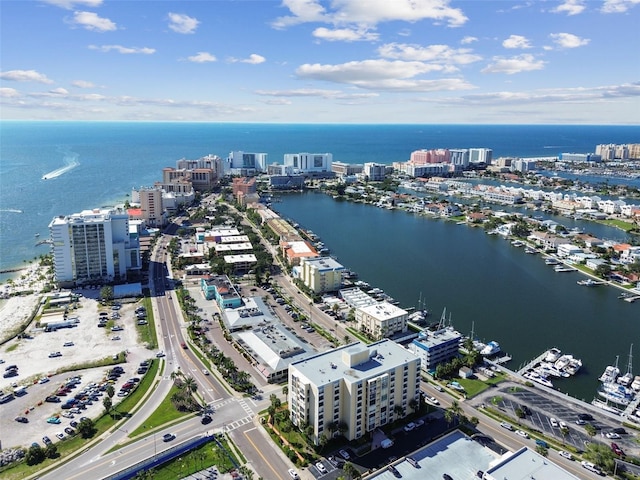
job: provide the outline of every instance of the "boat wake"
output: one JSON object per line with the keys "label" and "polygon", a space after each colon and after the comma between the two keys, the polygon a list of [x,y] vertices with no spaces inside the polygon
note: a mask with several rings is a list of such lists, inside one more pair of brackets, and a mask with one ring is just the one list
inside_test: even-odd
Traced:
{"label": "boat wake", "polygon": [[79,161],[77,159],[79,154],[70,154],[65,157],[65,166],[54,170],[42,176],[42,180],[47,180],[51,179],[56,178],[64,174],[80,165]]}
{"label": "boat wake", "polygon": [[23,213],[23,211],[19,209],[0,209],[0,212],[15,213]]}

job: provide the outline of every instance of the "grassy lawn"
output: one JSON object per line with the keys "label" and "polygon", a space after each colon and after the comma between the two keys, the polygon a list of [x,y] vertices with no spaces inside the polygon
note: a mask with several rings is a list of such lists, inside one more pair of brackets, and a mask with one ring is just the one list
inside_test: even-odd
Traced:
{"label": "grassy lawn", "polygon": [[138,336],[140,343],[147,345],[147,348],[154,349],[157,347],[157,336],[151,301],[150,297],[145,297],[141,305],[145,307],[147,314],[147,319],[148,323],[145,325],[137,325]]}
{"label": "grassy lawn", "polygon": [[351,327],[347,327],[346,330],[353,336],[358,340],[360,340],[363,344],[368,344],[372,342],[355,329]]}
{"label": "grassy lawn", "polygon": [[635,225],[632,223],[616,219],[607,219],[609,220],[604,220],[597,222],[600,223],[610,226],[618,228],[626,232],[627,232],[634,229]]}
{"label": "grassy lawn", "polygon": [[145,422],[148,426],[142,425],[128,435],[132,438],[142,434],[146,434],[150,433],[150,429],[157,427],[189,415],[193,416],[193,412],[181,412],[177,410],[171,401],[171,398],[174,393],[178,392],[178,388],[174,385],[158,407],[148,418]]}
{"label": "grassy lawn", "polygon": [[504,374],[497,374],[496,376],[490,379],[483,381],[476,379],[457,379],[458,383],[463,386],[466,392],[467,398],[472,398],[487,389],[492,385],[494,385],[504,380]]}

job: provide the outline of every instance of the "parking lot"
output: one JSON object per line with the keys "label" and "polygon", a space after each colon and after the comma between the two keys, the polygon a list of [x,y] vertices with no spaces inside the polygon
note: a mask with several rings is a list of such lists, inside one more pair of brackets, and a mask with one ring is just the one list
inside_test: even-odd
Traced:
{"label": "parking lot", "polygon": [[[613,434],[613,430],[621,428],[621,422],[615,422],[612,418],[592,410],[580,409],[578,405],[571,402],[563,402],[554,396],[543,394],[536,390],[520,386],[516,390],[505,384],[497,390],[493,390],[482,399],[486,404],[490,404],[492,398],[500,400],[493,403],[499,410],[513,419],[512,423],[517,428],[518,423],[534,432],[539,432],[547,438],[555,441],[561,445],[570,445],[579,450],[584,450],[587,442],[599,441],[609,446],[613,440],[628,453],[638,454],[638,449],[635,435],[629,432],[618,435]],[[584,427],[590,424],[596,428],[596,436],[592,438]],[[524,417],[518,420],[517,409],[529,411]],[[562,432],[563,426],[568,430],[565,436]],[[608,435],[616,438],[607,438]]]}
{"label": "parking lot", "polygon": [[[154,352],[138,345],[138,328],[149,328],[145,325],[137,325],[139,319],[134,312],[139,303],[123,303],[119,309],[101,305],[97,300],[98,290],[83,290],[77,308],[70,309],[68,316],[75,319],[72,327],[46,331],[33,325],[27,331],[27,337],[10,341],[0,348],[0,371],[7,373],[6,367],[16,365],[15,375],[0,378],[0,388],[4,395],[17,391],[18,395],[9,395],[9,400],[1,405],[3,414],[0,418],[0,440],[4,448],[23,445],[27,446],[34,442],[41,442],[44,435],[55,441],[55,435],[81,417],[97,417],[104,409],[101,395],[96,394],[76,415],[60,407],[92,383],[98,384],[105,378],[108,367],[81,369],[76,368],[91,361],[118,356],[119,360],[126,359],[123,365],[125,372],[115,385],[114,404],[123,397],[116,396],[120,386],[129,378],[141,376],[137,372],[139,362],[154,356]],[[79,383],[60,395],[55,395],[65,388],[71,378],[79,375]],[[60,423],[47,423],[48,418],[59,415]],[[29,421],[24,424],[14,419],[18,417],[24,417]],[[101,318],[108,319],[104,327],[98,327]],[[46,401],[47,397],[58,397],[60,402]],[[69,418],[62,416],[62,412],[75,417]],[[63,370],[69,370],[64,373],[56,373]]]}

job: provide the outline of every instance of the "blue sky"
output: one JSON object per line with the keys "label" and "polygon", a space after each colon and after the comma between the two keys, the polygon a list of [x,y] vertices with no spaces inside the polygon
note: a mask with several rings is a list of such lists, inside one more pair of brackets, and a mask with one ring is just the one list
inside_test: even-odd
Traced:
{"label": "blue sky", "polygon": [[640,0],[499,0],[235,0],[197,1],[47,0],[0,0],[0,119],[144,121],[358,123],[640,124]]}

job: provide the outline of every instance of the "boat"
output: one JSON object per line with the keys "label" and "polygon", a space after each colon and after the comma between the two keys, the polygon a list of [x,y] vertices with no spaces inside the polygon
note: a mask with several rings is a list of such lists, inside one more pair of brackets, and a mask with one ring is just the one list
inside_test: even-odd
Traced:
{"label": "boat", "polygon": [[556,258],[552,257],[549,257],[545,258],[545,264],[548,265],[559,265],[560,263]]}
{"label": "boat", "polygon": [[576,270],[575,268],[563,265],[557,265],[554,267],[554,271],[557,272],[563,273],[564,272],[572,272]]}
{"label": "boat", "polygon": [[485,356],[489,356],[494,355],[501,352],[501,348],[498,342],[493,341],[489,341],[485,346],[480,352],[481,355]]}
{"label": "boat", "polygon": [[536,370],[539,373],[544,376],[550,376],[567,378],[571,375],[565,370],[559,370],[555,367],[553,363],[542,362]]}
{"label": "boat", "polygon": [[633,303],[638,300],[640,300],[640,295],[636,295],[638,296],[631,296],[624,298],[624,302],[625,301],[629,303]]}
{"label": "boat", "polygon": [[544,356],[544,361],[546,362],[553,363],[559,359],[561,355],[561,350],[557,348],[553,347],[547,351],[545,358]]}
{"label": "boat", "polygon": [[618,405],[626,406],[630,404],[635,395],[634,391],[623,386],[613,383],[603,383],[596,394],[603,398]]}
{"label": "boat", "polygon": [[564,371],[565,369],[570,363],[574,356],[567,354],[564,355],[560,356],[556,362],[555,361],[554,366],[557,370],[561,371]]}
{"label": "boat", "polygon": [[547,387],[552,388],[553,388],[553,386],[552,382],[545,377],[540,375],[538,372],[532,371],[528,371],[530,372],[527,372],[523,375],[524,377],[540,384]]}
{"label": "boat", "polygon": [[36,238],[40,236],[40,233],[37,233],[34,235]]}
{"label": "boat", "polygon": [[582,361],[579,359],[572,357],[569,362],[569,363],[566,368],[565,366],[564,372],[568,373],[570,376],[575,374],[579,371],[582,366]]}
{"label": "boat", "polygon": [[604,284],[604,282],[598,281],[596,281],[590,278],[586,279],[577,281],[577,284],[583,286],[592,287],[602,285]]}
{"label": "boat", "polygon": [[640,391],[640,376],[635,376],[633,381],[631,385],[631,388],[637,392],[638,391]]}
{"label": "boat", "polygon": [[534,248],[527,246],[524,251],[527,254],[536,254],[537,252],[538,251]]}
{"label": "boat", "polygon": [[519,240],[513,240],[511,243],[511,245],[516,247],[520,247],[524,245],[524,242],[523,242]]}
{"label": "boat", "polygon": [[616,383],[625,387],[630,387],[634,380],[634,377],[632,373],[632,352],[633,344],[631,344],[630,349],[628,360],[628,364],[626,373],[617,378]]}
{"label": "boat", "polygon": [[618,367],[618,361],[620,357],[616,356],[615,364],[606,367],[603,373],[598,380],[603,383],[611,383],[615,382],[617,378],[620,374],[620,371]]}

